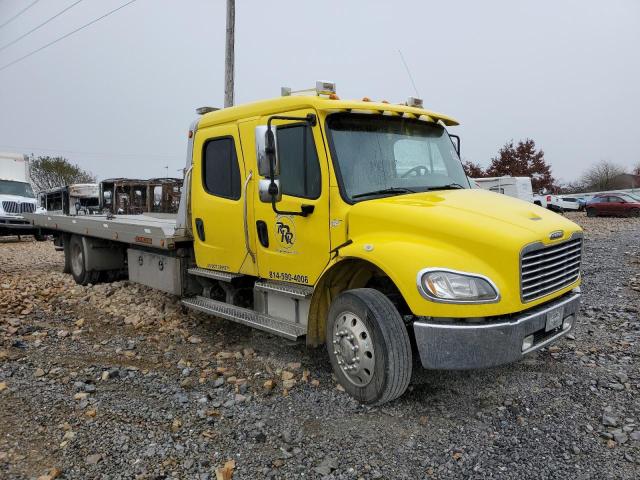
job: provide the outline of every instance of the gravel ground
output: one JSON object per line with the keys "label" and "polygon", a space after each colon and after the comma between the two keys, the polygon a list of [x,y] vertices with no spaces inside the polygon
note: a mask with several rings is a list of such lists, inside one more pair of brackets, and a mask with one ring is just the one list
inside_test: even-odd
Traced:
{"label": "gravel ground", "polygon": [[640,219],[588,218],[576,213],[572,217],[586,229],[582,312],[574,335],[515,364],[490,370],[465,372],[429,372],[398,401],[375,409],[356,404],[335,384],[324,350],[315,350],[235,324],[194,313],[182,314],[176,298],[128,282],[77,287],[70,276],[62,274],[63,258],[49,243],[0,239],[0,478],[199,478],[230,478],[329,478],[333,479],[478,478],[637,478],[640,471],[639,318],[640,294]]}

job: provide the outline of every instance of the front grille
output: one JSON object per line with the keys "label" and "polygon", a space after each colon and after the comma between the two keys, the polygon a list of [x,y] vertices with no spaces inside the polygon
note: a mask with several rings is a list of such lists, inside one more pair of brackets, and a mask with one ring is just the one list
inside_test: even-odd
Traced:
{"label": "front grille", "polygon": [[538,244],[526,248],[521,256],[520,270],[521,274],[521,297],[523,302],[528,302],[542,297],[559,290],[575,282],[579,278],[582,247],[582,236],[551,246],[545,246]]}
{"label": "front grille", "polygon": [[33,213],[35,210],[35,204],[31,203],[21,203],[20,205],[21,209],[21,213]]}
{"label": "front grille", "polygon": [[19,203],[12,201],[3,201],[2,204],[3,210],[7,213],[20,213]]}
{"label": "front grille", "polygon": [[13,201],[3,201],[2,206],[3,210],[7,213],[15,214],[24,213],[31,213],[35,212],[35,204],[26,202],[24,203],[20,203]]}

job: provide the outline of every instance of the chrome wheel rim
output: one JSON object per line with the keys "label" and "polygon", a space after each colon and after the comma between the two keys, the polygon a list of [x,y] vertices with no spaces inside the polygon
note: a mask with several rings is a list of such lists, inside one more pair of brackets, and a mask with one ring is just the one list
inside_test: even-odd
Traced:
{"label": "chrome wheel rim", "polygon": [[373,378],[375,363],[375,354],[371,334],[367,327],[360,317],[351,312],[342,312],[335,320],[333,328],[333,352],[338,365],[350,383],[358,387],[363,387],[369,384]]}
{"label": "chrome wheel rim", "polygon": [[74,243],[71,247],[71,266],[74,273],[77,276],[81,275],[83,268],[83,254],[82,249],[80,244]]}

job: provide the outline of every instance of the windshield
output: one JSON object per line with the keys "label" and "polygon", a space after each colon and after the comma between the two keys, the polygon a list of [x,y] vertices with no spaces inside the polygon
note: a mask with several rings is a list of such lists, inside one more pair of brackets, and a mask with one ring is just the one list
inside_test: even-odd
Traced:
{"label": "windshield", "polygon": [[327,122],[332,150],[343,192],[351,200],[367,200],[378,196],[453,188],[471,188],[457,154],[446,130],[439,125],[411,119],[363,114],[339,114],[329,116]]}
{"label": "windshield", "polygon": [[29,183],[13,181],[4,180],[0,180],[0,194],[20,196],[32,198],[36,198]]}

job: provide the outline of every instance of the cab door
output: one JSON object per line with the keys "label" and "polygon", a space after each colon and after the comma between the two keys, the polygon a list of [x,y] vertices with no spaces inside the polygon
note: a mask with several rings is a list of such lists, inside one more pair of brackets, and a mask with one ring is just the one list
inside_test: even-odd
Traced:
{"label": "cab door", "polygon": [[[238,127],[234,124],[230,124],[205,128],[197,131],[194,141],[194,164],[191,183],[191,214],[197,267],[234,273],[256,274],[256,268],[246,247],[245,226],[245,201],[252,201],[245,195],[244,188],[246,171],[238,137]],[[250,204],[246,210],[250,210]]]}
{"label": "cab door", "polygon": [[[304,204],[307,209],[313,207],[313,212],[306,216],[276,213],[271,204],[260,201],[257,187],[254,194],[257,239],[256,243],[259,274],[261,278],[303,284],[314,284],[329,261],[330,240],[329,235],[329,199],[328,162],[321,131],[319,125],[311,126],[305,122],[277,120],[273,122],[276,127],[278,157],[280,164],[280,186],[283,199],[275,205],[279,211],[300,212]],[[287,116],[303,117],[315,111],[309,109],[278,113]],[[267,125],[268,115],[258,120],[257,125]]]}

